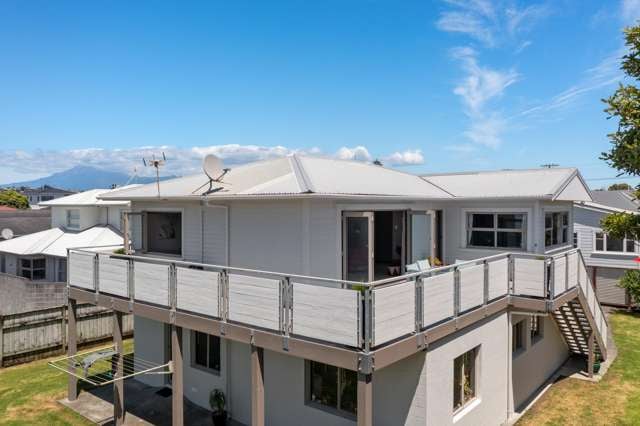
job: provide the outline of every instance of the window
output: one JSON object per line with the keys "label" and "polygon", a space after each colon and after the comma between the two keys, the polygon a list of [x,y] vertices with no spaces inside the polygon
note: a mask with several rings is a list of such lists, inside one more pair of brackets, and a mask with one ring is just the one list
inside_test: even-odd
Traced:
{"label": "window", "polygon": [[67,228],[77,229],[80,228],[80,211],[77,209],[69,209],[71,210],[66,210],[67,220]]}
{"label": "window", "polygon": [[308,389],[307,401],[315,403],[342,413],[352,415],[356,414],[357,408],[357,372],[348,370],[325,364],[312,361],[308,361]]}
{"label": "window", "polygon": [[454,370],[453,407],[454,411],[460,408],[476,397],[477,386],[476,381],[476,368],[478,349],[477,347],[457,357],[454,361]]}
{"label": "window", "polygon": [[220,347],[221,345],[219,336],[210,335],[196,331],[192,331],[192,365],[210,370],[211,370],[217,373],[220,372]]}
{"label": "window", "polygon": [[58,259],[57,280],[59,282],[66,282],[67,278],[67,273],[66,269],[67,263],[66,259]]}
{"label": "window", "polygon": [[146,249],[148,252],[161,253],[175,255],[182,255],[181,213],[177,212],[147,212],[145,216],[146,220]]}
{"label": "window", "polygon": [[620,239],[613,238],[602,232],[595,232],[595,250],[605,252],[634,253],[638,252],[637,248],[638,244],[635,240],[626,238]]}
{"label": "window", "polygon": [[472,247],[516,248],[520,249],[525,247],[526,243],[525,233],[526,225],[526,215],[521,213],[468,213],[467,220],[467,245]]}
{"label": "window", "polygon": [[40,197],[40,201],[42,202],[46,201],[50,201],[50,200],[54,199],[54,197],[50,195],[44,195]]}
{"label": "window", "polygon": [[512,352],[515,354],[519,352],[525,348],[525,322],[526,321],[522,320],[512,326]]}
{"label": "window", "polygon": [[535,315],[531,317],[531,326],[530,331],[531,343],[535,343],[540,340],[543,336],[543,332],[542,328],[543,324],[543,319],[539,316]]}
{"label": "window", "polygon": [[4,254],[0,254],[0,273],[6,273],[6,257]]}
{"label": "window", "polygon": [[44,280],[46,275],[45,270],[46,266],[46,262],[45,258],[20,258],[20,276],[33,280]]}
{"label": "window", "polygon": [[545,214],[545,246],[551,246],[560,245],[568,243],[569,217],[569,212],[554,212]]}

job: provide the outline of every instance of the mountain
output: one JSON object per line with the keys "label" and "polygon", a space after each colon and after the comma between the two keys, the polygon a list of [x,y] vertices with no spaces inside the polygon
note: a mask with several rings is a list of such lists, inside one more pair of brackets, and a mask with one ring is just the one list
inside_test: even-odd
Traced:
{"label": "mountain", "polygon": [[[77,166],[67,170],[56,173],[49,176],[29,181],[18,182],[0,185],[2,187],[18,187],[22,186],[31,187],[40,187],[46,184],[52,186],[59,188],[78,191],[82,191],[95,188],[109,188],[114,184],[120,186],[128,182],[142,184],[155,182],[155,177],[136,177],[129,182],[130,176],[120,172],[109,171],[88,166]],[[173,178],[176,176],[167,176],[159,178],[162,180]]]}

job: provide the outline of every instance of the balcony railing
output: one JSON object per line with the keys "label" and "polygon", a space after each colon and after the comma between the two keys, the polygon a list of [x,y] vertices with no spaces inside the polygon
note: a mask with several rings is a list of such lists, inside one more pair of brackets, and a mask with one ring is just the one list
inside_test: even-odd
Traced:
{"label": "balcony railing", "polygon": [[69,250],[69,285],[98,293],[116,296],[138,302],[191,313],[296,337],[307,338],[344,346],[368,350],[437,325],[484,306],[506,296],[517,296],[550,301],[579,285],[586,297],[597,327],[606,343],[607,324],[595,294],[579,251],[573,250],[552,256],[507,253],[377,281],[364,283],[246,269],[148,257],[131,256],[77,249]]}

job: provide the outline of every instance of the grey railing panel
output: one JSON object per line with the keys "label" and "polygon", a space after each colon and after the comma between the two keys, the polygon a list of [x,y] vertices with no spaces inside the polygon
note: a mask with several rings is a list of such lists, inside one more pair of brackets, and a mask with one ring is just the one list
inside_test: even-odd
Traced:
{"label": "grey railing panel", "polygon": [[215,271],[210,271],[178,267],[176,268],[177,296],[177,308],[188,311],[214,317],[220,317],[219,305],[220,295],[220,273]]}
{"label": "grey railing panel", "polygon": [[415,280],[409,280],[406,282],[386,287],[373,289],[374,313],[373,319],[374,327],[374,337],[373,346],[383,344],[396,338],[410,333],[415,330]]}
{"label": "grey railing panel", "polygon": [[128,277],[127,272],[129,263],[127,259],[118,258],[114,258],[108,255],[99,254],[98,257],[98,269],[99,291],[124,297],[128,297]]}
{"label": "grey railing panel", "polygon": [[163,306],[170,306],[169,294],[169,264],[163,264],[139,262],[135,262],[134,267],[134,295],[135,299],[141,301]]}
{"label": "grey railing panel", "polygon": [[460,268],[460,311],[466,311],[482,305],[484,301],[484,264],[479,264]]}
{"label": "grey railing panel", "polygon": [[506,257],[505,259],[496,260],[488,263],[489,275],[489,288],[488,299],[491,300],[507,295],[509,291],[509,261]]}
{"label": "grey railing panel", "polygon": [[543,256],[541,259],[530,257],[516,257],[514,260],[514,294],[523,296],[546,297],[546,291],[545,278],[546,260]]}
{"label": "grey railing panel", "polygon": [[69,255],[68,280],[75,286],[88,289],[94,289],[94,267],[95,253],[76,252],[70,252]]}
{"label": "grey railing panel", "polygon": [[423,279],[423,325],[427,326],[451,317],[454,315],[454,272],[450,271]]}
{"label": "grey railing panel", "polygon": [[280,293],[279,288],[280,280],[259,277],[234,273],[230,273],[228,277],[229,287],[229,319],[235,321],[251,325],[274,330],[279,330],[280,326]]}

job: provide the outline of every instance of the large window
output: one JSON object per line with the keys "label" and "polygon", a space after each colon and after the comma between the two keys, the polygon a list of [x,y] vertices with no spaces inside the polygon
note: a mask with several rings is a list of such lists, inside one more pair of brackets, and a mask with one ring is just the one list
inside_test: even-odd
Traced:
{"label": "large window", "polygon": [[66,210],[66,218],[67,228],[75,229],[79,229],[80,227],[80,213],[79,209],[68,209],[70,210]]}
{"label": "large window", "polygon": [[526,245],[526,214],[520,213],[468,213],[467,218],[467,245],[471,247],[486,247],[523,249]]}
{"label": "large window", "polygon": [[460,408],[476,397],[477,390],[476,367],[479,347],[477,347],[455,358],[454,363],[454,368],[453,407],[454,411]]}
{"label": "large window", "polygon": [[46,262],[45,258],[20,258],[20,276],[33,280],[41,280],[45,279],[46,275]]}
{"label": "large window", "polygon": [[196,331],[192,331],[192,364],[197,367],[203,368],[218,373],[220,372],[220,346],[221,346],[219,337],[210,335]]}
{"label": "large window", "polygon": [[307,399],[310,402],[315,403],[342,413],[351,415],[356,414],[357,408],[357,372],[317,362],[308,361],[308,383],[307,388],[308,392]]}
{"label": "large window", "polygon": [[606,234],[601,232],[595,232],[595,250],[603,252],[635,253],[638,253],[638,244],[635,240],[626,238],[618,239],[620,238],[613,238]]}
{"label": "large window", "polygon": [[567,244],[569,242],[568,238],[569,226],[569,212],[551,212],[545,214],[545,246],[551,246]]}
{"label": "large window", "polygon": [[146,212],[146,251],[150,252],[177,255],[182,255],[182,230],[181,213],[177,212]]}

